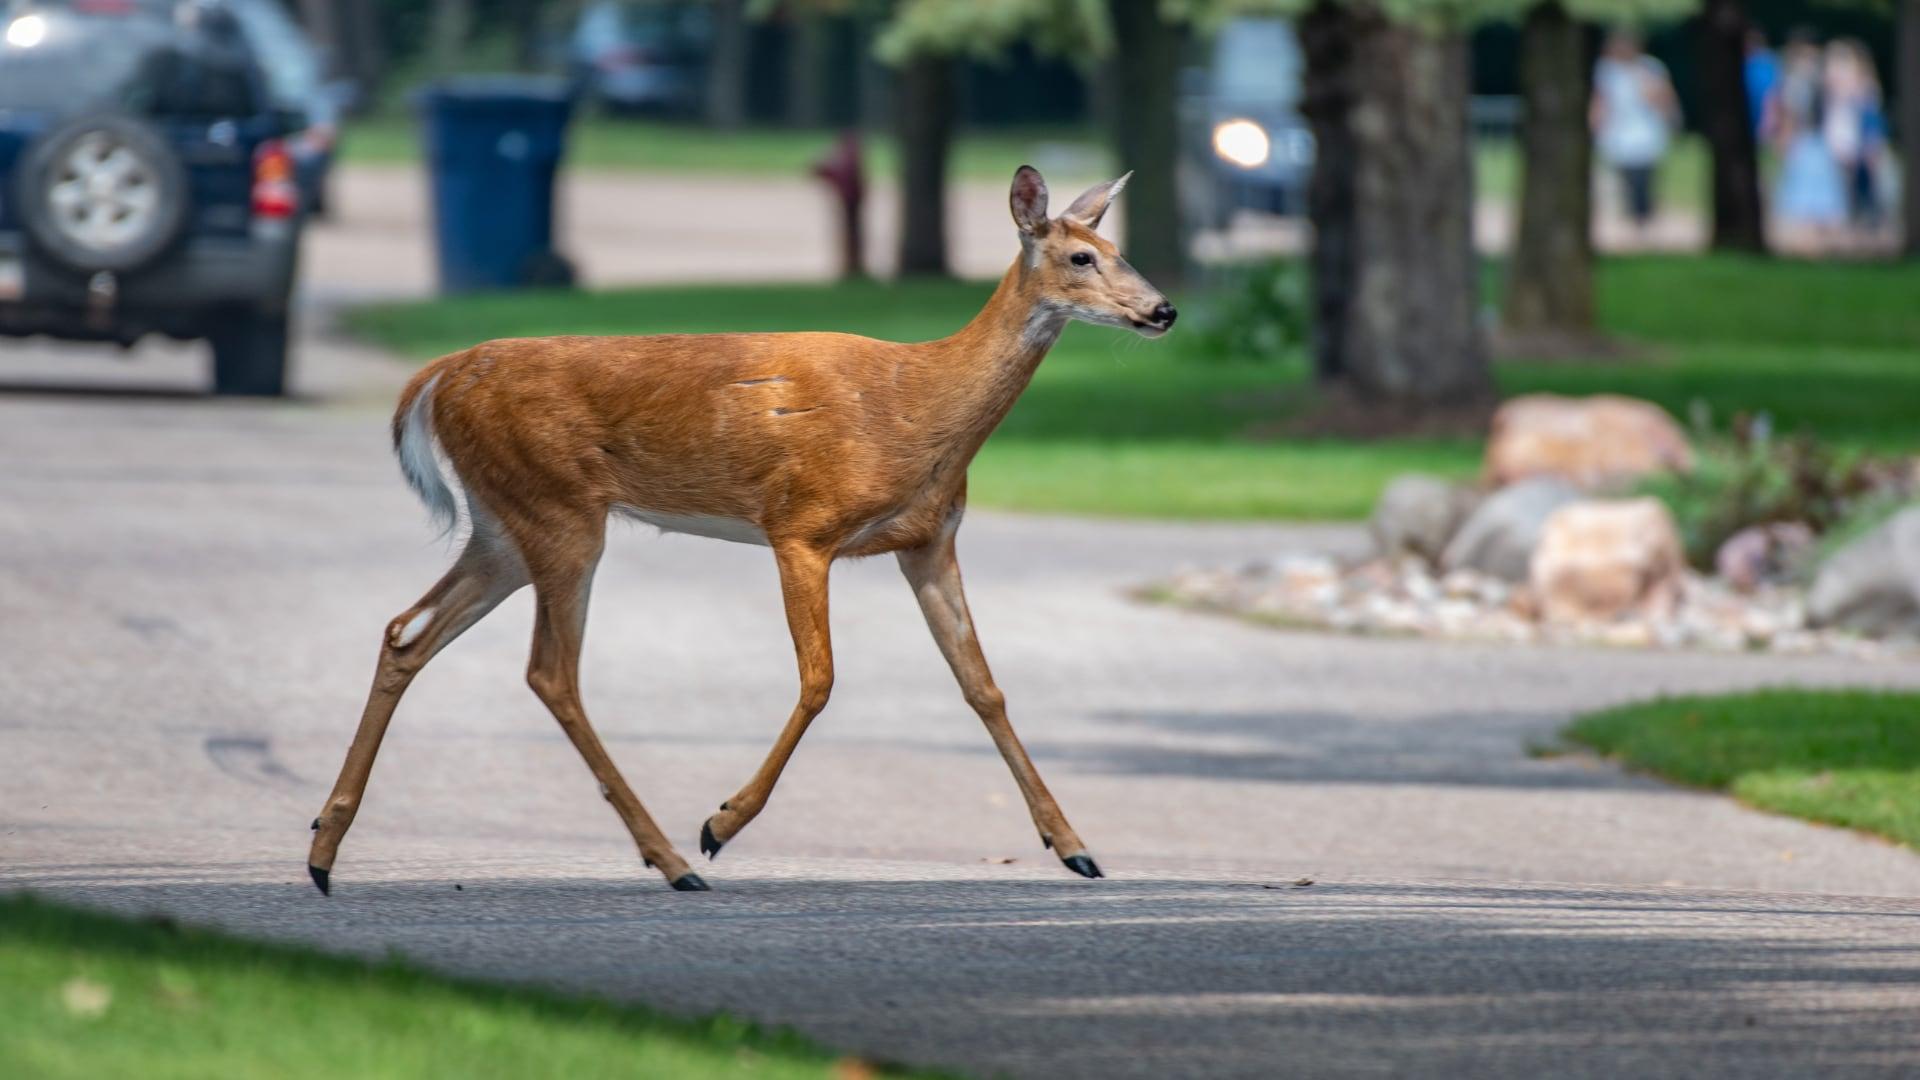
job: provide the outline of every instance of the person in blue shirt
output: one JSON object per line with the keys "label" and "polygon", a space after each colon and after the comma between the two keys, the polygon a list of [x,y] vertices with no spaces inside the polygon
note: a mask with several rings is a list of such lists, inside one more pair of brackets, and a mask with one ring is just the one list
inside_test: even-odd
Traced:
{"label": "person in blue shirt", "polygon": [[1779,64],[1775,53],[1768,44],[1764,31],[1756,27],[1749,29],[1746,39],[1744,66],[1744,80],[1751,124],[1756,136],[1762,135],[1765,127],[1769,102],[1779,81]]}

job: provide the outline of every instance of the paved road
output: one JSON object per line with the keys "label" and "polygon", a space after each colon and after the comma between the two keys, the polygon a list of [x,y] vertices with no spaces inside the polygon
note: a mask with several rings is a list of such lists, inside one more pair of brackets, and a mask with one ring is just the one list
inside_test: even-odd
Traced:
{"label": "paved road", "polygon": [[[395,947],[447,969],[633,996],[678,1011],[734,1010],[879,1057],[1051,1077],[1404,1073],[1459,1076],[1914,1073],[1920,1058],[1920,857],[1874,840],[1755,813],[1581,759],[1527,755],[1575,710],[1659,692],[1790,682],[1920,684],[1920,671],[1858,661],[1501,648],[1283,633],[1129,602],[1123,590],[1182,561],[1217,563],[1287,547],[1354,545],[1352,530],[1116,524],[976,514],[961,539],[979,628],[1033,754],[1111,878],[1073,879],[1039,848],[1006,772],[957,695],[890,563],[873,559],[835,572],[836,694],[767,811],[706,873],[715,893],[673,894],[641,867],[583,767],[520,680],[531,614],[520,596],[436,660],[404,703],[326,900],[304,878],[305,826],[324,797],[358,711],[381,625],[429,584],[445,563],[385,454],[386,407],[402,373],[382,356],[315,341],[301,357],[302,400],[262,406],[197,398],[204,357],[194,348],[144,349],[136,367],[70,351],[0,342],[0,884],[369,952]],[[637,790],[688,853],[705,814],[751,772],[790,707],[795,681],[766,552],[634,530],[617,538],[600,575],[585,664],[589,708]]]}

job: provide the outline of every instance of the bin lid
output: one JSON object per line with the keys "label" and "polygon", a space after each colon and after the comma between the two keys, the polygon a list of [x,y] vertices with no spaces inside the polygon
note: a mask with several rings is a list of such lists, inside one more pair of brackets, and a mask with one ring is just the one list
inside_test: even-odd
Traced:
{"label": "bin lid", "polygon": [[524,103],[561,105],[570,103],[574,95],[573,85],[564,77],[552,76],[500,74],[456,76],[436,81],[419,92],[419,103],[430,108],[438,104],[503,104]]}

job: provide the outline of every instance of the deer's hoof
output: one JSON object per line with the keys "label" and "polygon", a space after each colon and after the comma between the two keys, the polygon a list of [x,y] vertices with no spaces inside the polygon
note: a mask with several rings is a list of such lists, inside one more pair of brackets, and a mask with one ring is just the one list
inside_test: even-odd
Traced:
{"label": "deer's hoof", "polygon": [[313,882],[323,895],[330,895],[330,870],[309,864],[308,869]]}
{"label": "deer's hoof", "polygon": [[1097,865],[1089,855],[1079,854],[1063,858],[1062,861],[1067,868],[1084,877],[1091,879],[1096,879],[1105,877]]}
{"label": "deer's hoof", "polygon": [[721,851],[724,843],[715,837],[711,827],[711,818],[701,826],[700,850],[711,860]]}
{"label": "deer's hoof", "polygon": [[671,887],[676,891],[688,892],[693,891],[711,891],[710,886],[695,873],[689,872],[671,881]]}

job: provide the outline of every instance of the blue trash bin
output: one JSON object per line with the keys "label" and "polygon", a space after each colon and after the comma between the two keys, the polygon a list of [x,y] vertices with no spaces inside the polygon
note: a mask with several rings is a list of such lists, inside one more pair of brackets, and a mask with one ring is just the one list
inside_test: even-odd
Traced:
{"label": "blue trash bin", "polygon": [[434,212],[436,255],[442,292],[571,284],[571,267],[553,248],[554,184],[572,108],[572,95],[565,80],[522,76],[489,76],[452,79],[436,84],[420,95]]}

